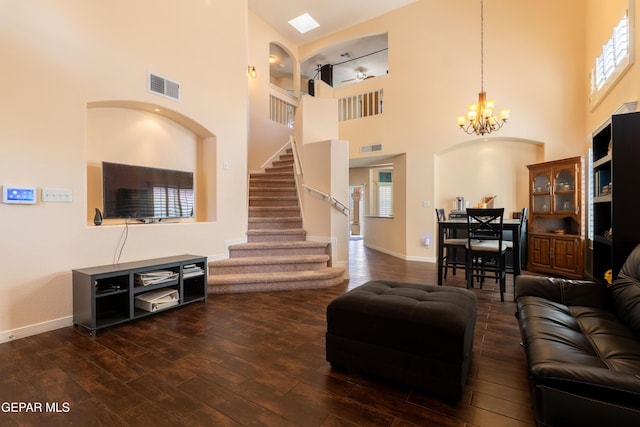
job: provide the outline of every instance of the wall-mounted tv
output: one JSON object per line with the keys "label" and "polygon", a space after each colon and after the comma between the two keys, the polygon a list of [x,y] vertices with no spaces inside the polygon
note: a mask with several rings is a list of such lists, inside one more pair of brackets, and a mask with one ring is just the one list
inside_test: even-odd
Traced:
{"label": "wall-mounted tv", "polygon": [[193,172],[179,171],[106,162],[102,162],[103,190],[103,218],[165,219],[194,217],[194,181]]}

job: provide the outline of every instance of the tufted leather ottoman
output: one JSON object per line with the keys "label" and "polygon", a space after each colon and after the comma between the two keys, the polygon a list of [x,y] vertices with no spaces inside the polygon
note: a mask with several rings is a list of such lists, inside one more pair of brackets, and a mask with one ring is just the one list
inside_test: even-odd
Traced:
{"label": "tufted leather ottoman", "polygon": [[333,367],[346,367],[416,387],[449,399],[460,399],[466,380],[470,363],[477,309],[477,300],[474,293],[466,289],[388,281],[371,281],[334,299],[327,308],[326,358]]}

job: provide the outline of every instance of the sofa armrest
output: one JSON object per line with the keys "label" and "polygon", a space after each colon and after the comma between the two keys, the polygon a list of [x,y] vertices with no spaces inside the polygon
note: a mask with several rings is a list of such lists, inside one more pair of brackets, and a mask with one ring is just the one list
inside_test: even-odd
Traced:
{"label": "sofa armrest", "polygon": [[516,300],[521,297],[526,296],[533,296],[542,298],[568,306],[606,307],[607,303],[607,296],[606,287],[598,282],[583,280],[575,280],[538,276],[520,275],[516,277],[515,286],[515,294]]}

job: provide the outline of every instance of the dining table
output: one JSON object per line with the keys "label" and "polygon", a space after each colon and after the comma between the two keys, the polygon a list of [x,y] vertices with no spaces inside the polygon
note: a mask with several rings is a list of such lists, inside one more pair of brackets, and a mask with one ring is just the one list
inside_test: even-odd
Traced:
{"label": "dining table", "polygon": [[[526,252],[527,236],[526,223],[519,219],[505,219],[503,221],[503,229],[506,238],[504,240],[511,240],[513,251],[512,261],[514,280],[516,276],[521,274],[522,266],[526,261]],[[443,279],[443,268],[444,246],[445,235],[449,229],[449,237],[454,238],[466,238],[468,226],[466,218],[450,218],[438,222],[437,268],[438,272],[437,284],[442,287]]]}

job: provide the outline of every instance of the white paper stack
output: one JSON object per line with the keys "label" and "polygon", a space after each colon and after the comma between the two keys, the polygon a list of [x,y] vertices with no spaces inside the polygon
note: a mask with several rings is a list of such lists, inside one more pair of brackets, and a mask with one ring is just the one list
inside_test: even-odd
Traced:
{"label": "white paper stack", "polygon": [[172,271],[166,270],[158,270],[141,273],[135,273],[135,281],[136,285],[146,286],[150,285],[164,282],[176,279],[178,277],[178,273]]}
{"label": "white paper stack", "polygon": [[188,264],[183,266],[183,278],[187,278],[202,275],[204,274],[204,269],[195,264]]}
{"label": "white paper stack", "polygon": [[162,289],[141,294],[135,297],[135,307],[152,312],[157,311],[177,305],[179,302],[179,295],[178,290],[169,288],[167,289]]}

